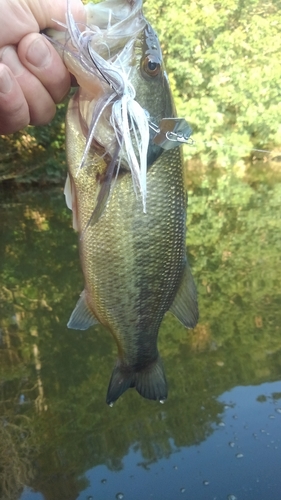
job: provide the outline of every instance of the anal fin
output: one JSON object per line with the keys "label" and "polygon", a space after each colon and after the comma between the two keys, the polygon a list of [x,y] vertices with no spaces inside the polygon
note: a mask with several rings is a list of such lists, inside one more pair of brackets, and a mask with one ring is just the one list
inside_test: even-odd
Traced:
{"label": "anal fin", "polygon": [[184,326],[188,328],[194,328],[198,322],[199,316],[196,287],[190,269],[188,262],[186,263],[184,271],[180,285],[172,305],[170,308],[170,312],[172,312]]}
{"label": "anal fin", "polygon": [[88,306],[86,299],[86,294],[84,289],[78,301],[74,310],[73,311],[67,324],[68,328],[80,330],[85,330],[94,325],[98,324],[98,321]]}

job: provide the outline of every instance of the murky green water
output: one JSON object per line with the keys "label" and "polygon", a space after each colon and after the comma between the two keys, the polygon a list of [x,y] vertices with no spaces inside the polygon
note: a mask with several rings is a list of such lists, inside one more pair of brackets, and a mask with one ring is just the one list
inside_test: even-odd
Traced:
{"label": "murky green water", "polygon": [[0,221],[0,479],[2,499],[39,500],[109,500],[117,498],[127,500],[161,499],[276,500],[281,496],[281,301],[280,297],[281,269],[281,174],[269,164],[255,164],[245,173],[190,172],[188,177],[190,197],[188,245],[193,272],[198,288],[200,307],[200,323],[193,332],[186,330],[168,313],[161,327],[159,348],[164,361],[169,385],[169,398],[164,405],[142,399],[134,390],[127,391],[111,409],[105,403],[106,391],[116,354],[116,347],[109,333],[100,326],[81,333],[65,328],[68,318],[83,287],[77,251],[77,239],[71,228],[70,215],[65,207],[61,190],[24,193],[5,196],[1,192]]}

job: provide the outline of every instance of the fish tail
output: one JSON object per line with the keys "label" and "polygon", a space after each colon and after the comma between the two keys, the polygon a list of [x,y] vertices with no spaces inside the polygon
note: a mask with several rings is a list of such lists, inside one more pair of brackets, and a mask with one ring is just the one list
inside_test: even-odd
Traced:
{"label": "fish tail", "polygon": [[135,379],[136,375],[135,372],[129,371],[124,369],[120,361],[118,360],[113,370],[109,384],[107,393],[106,402],[111,407],[115,401],[129,388],[135,386]]}
{"label": "fish tail", "polygon": [[167,387],[167,383],[161,358],[159,356],[156,360],[146,367],[139,371],[129,371],[124,368],[119,360],[117,362],[113,370],[108,389],[106,401],[110,406],[129,388],[135,387],[141,396],[148,399],[155,400],[164,401],[167,397],[168,392]]}
{"label": "fish tail", "polygon": [[147,399],[158,400],[163,402],[167,398],[168,392],[167,383],[164,370],[162,361],[159,355],[156,360],[144,369],[136,373],[136,377],[135,386],[140,395]]}

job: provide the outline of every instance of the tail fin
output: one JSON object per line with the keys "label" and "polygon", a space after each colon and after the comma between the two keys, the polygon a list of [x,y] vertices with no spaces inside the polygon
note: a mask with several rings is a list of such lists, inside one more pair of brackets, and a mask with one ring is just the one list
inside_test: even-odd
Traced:
{"label": "tail fin", "polygon": [[136,373],[136,377],[135,386],[140,395],[148,399],[163,401],[166,399],[168,394],[167,383],[161,358],[160,359],[159,355],[155,362],[154,362],[141,371]]}
{"label": "tail fin", "polygon": [[135,376],[136,376],[135,372],[129,372],[122,369],[122,363],[118,360],[113,370],[109,384],[106,399],[106,403],[111,407],[115,401],[129,388],[135,386]]}
{"label": "tail fin", "polygon": [[159,356],[156,360],[143,369],[137,372],[125,370],[119,360],[117,362],[113,370],[107,393],[106,402],[111,406],[128,388],[135,387],[139,394],[145,398],[155,400],[164,401],[167,397],[168,392],[166,379],[161,359]]}

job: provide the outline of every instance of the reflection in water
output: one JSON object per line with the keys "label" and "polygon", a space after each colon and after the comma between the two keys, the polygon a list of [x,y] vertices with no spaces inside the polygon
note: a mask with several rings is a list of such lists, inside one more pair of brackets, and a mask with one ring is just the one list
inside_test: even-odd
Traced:
{"label": "reflection in water", "polygon": [[[271,383],[256,387],[238,387],[222,395],[219,399],[223,404],[220,423],[214,426],[214,434],[199,445],[192,445],[188,447],[174,447],[174,453],[168,458],[163,458],[155,463],[151,463],[143,467],[142,454],[132,446],[123,462],[123,470],[117,477],[104,466],[97,466],[87,471],[86,476],[90,485],[79,495],[78,500],[85,500],[91,496],[104,499],[114,499],[117,490],[121,490],[125,498],[140,500],[147,498],[154,498],[166,500],[181,498],[195,498],[199,500],[209,498],[233,499],[280,498],[280,483],[279,479],[281,436],[280,426],[281,416],[278,412],[281,406],[280,396],[276,400],[271,394],[280,387],[280,383]],[[266,394],[265,403],[261,406],[258,397],[261,393]],[[255,460],[256,453],[260,454],[262,449],[262,459]]]}
{"label": "reflection in water", "polygon": [[[191,263],[198,287],[200,306],[200,322],[194,331],[187,331],[168,313],[160,330],[160,349],[165,363],[169,385],[169,400],[163,405],[144,400],[134,391],[129,391],[110,409],[104,401],[108,380],[115,358],[115,347],[109,333],[100,326],[85,332],[68,331],[66,323],[82,287],[76,237],[71,228],[70,215],[65,207],[61,190],[20,194],[2,199],[0,207],[0,386],[0,498],[29,500],[46,499],[64,500],[94,498],[110,499],[120,492],[126,498],[191,498],[226,498],[230,495],[261,500],[269,487],[271,499],[275,500],[279,478],[275,463],[280,444],[280,421],[281,369],[280,308],[280,212],[281,184],[276,171],[257,166],[240,177],[231,173],[189,173],[189,224],[188,243]],[[267,465],[262,472],[259,466],[262,457]]]}

